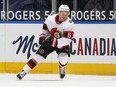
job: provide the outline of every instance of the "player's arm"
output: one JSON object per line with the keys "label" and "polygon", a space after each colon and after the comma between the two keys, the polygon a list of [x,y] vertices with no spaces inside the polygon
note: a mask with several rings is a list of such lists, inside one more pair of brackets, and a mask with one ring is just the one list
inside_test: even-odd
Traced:
{"label": "player's arm", "polygon": [[52,44],[51,43],[52,38],[49,36],[49,32],[48,29],[47,24],[44,23],[43,25],[43,29],[41,34],[39,36],[39,44],[44,46],[48,47]]}

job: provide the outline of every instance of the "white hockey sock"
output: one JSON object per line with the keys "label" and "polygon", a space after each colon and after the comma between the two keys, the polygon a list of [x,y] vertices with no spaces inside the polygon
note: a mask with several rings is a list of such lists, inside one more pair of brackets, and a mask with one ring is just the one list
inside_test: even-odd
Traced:
{"label": "white hockey sock", "polygon": [[27,74],[31,69],[26,63],[23,69]]}
{"label": "white hockey sock", "polygon": [[59,58],[59,62],[61,66],[65,66],[68,62],[68,57],[67,53],[60,53]]}
{"label": "white hockey sock", "polygon": [[24,71],[28,73],[31,69],[32,69],[39,63],[45,59],[41,56],[37,54],[35,58],[30,59],[27,63],[27,65],[26,63],[23,69]]}

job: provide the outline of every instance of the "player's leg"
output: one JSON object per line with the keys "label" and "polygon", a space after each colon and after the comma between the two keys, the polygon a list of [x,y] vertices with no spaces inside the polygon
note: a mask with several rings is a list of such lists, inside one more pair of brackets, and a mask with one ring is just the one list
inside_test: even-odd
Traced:
{"label": "player's leg", "polygon": [[34,58],[32,58],[27,62],[23,68],[23,69],[19,74],[18,72],[17,78],[20,80],[31,70],[39,63],[45,59],[46,59],[47,55],[53,51],[55,50],[53,48],[49,48],[49,49],[45,47],[40,46],[39,50],[36,52],[36,57]]}
{"label": "player's leg", "polygon": [[67,53],[60,53],[59,56],[58,61],[59,59],[59,71],[60,77],[62,80],[65,76],[65,66],[67,65],[68,61],[68,57]]}
{"label": "player's leg", "polygon": [[25,65],[26,66],[24,66],[22,71],[18,73],[17,78],[20,80],[31,70],[39,63],[45,59],[45,58],[40,55],[36,54],[36,57],[35,58],[31,58]]}
{"label": "player's leg", "polygon": [[69,49],[67,48],[65,49],[63,49],[57,50],[57,54],[60,56],[58,56],[59,66],[59,71],[60,77],[62,80],[65,76],[65,67],[68,63],[68,60],[70,56],[69,51]]}

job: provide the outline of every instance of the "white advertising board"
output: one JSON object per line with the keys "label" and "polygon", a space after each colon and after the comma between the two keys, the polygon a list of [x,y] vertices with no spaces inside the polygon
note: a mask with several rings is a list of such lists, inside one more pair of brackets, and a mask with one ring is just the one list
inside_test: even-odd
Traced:
{"label": "white advertising board", "polygon": [[76,24],[75,31],[75,38],[72,43],[71,53],[72,55],[70,59],[71,62],[75,62],[76,64],[76,62],[85,63],[116,63],[116,58],[115,60],[116,56],[116,28],[115,30],[116,25],[114,24],[78,24],[77,26]]}
{"label": "white advertising board", "polygon": [[[116,64],[116,28],[115,30],[116,26],[115,24],[75,24],[75,29],[74,27],[75,35],[70,47],[71,56],[69,60],[69,62],[74,63],[112,63]],[[29,58],[34,57],[35,52],[38,48],[38,39],[39,35],[41,32],[42,28],[42,24],[6,24],[5,40],[6,44],[5,51],[6,58],[5,59],[6,62],[24,62],[28,60]],[[57,56],[55,52],[51,53],[53,54],[50,54],[45,62],[57,62]],[[4,44],[2,44],[1,48],[4,47]],[[2,33],[4,31],[3,29]],[[1,24],[0,26],[1,28]]]}
{"label": "white advertising board", "polygon": [[5,59],[5,55],[4,57],[5,53],[4,55],[5,52],[4,48],[5,50],[5,25],[4,24],[0,24],[0,61],[4,61]]}

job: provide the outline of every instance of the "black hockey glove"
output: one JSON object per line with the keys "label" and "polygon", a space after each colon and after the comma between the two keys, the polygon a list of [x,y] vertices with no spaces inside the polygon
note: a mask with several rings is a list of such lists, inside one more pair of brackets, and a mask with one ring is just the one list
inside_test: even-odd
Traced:
{"label": "black hockey glove", "polygon": [[51,36],[47,36],[42,42],[42,45],[46,47],[51,47],[52,46],[52,42],[53,40]]}

